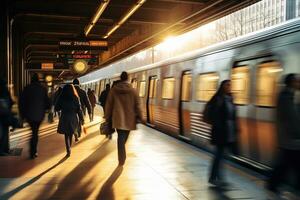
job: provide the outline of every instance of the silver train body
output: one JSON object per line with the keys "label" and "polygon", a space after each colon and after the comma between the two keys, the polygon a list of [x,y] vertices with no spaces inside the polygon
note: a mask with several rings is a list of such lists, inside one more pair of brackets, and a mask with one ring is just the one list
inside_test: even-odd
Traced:
{"label": "silver train body", "polygon": [[[147,124],[177,138],[185,140],[199,147],[210,150],[213,148],[210,143],[210,127],[202,121],[202,111],[207,101],[222,80],[227,79],[233,79],[233,88],[237,106],[240,129],[238,145],[240,150],[239,155],[232,158],[263,170],[271,166],[276,154],[277,140],[275,116],[276,108],[276,97],[280,87],[279,81],[282,76],[289,73],[300,73],[300,20],[296,19],[283,24],[212,46],[162,62],[146,66],[140,66],[130,70],[130,79],[139,94],[143,113],[143,121]],[[96,90],[98,96],[106,83],[110,83],[117,78],[112,74],[101,80],[94,76],[99,76],[99,72],[89,74],[89,78],[96,80],[83,86],[87,88],[91,87]],[[114,69],[116,73],[122,72]]]}

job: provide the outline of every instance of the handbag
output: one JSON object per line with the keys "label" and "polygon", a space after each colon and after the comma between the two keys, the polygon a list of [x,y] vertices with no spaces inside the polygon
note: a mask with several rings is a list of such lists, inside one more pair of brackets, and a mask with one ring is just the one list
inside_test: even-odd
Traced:
{"label": "handbag", "polygon": [[103,135],[110,135],[114,133],[115,131],[112,127],[112,123],[108,121],[105,121],[101,123],[100,126],[100,134]]}

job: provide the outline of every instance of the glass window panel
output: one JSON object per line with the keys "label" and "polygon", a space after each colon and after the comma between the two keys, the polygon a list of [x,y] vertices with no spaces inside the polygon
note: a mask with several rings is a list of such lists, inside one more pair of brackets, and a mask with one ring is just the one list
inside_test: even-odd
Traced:
{"label": "glass window panel", "polygon": [[137,89],[137,85],[138,83],[136,79],[132,79],[131,83],[133,88],[136,89]]}
{"label": "glass window panel", "polygon": [[234,99],[234,103],[239,104],[248,104],[249,102],[249,89],[250,85],[249,78],[249,70],[248,66],[243,66],[235,68],[232,69],[231,82],[232,88],[232,92]]}
{"label": "glass window panel", "polygon": [[182,78],[182,93],[181,100],[184,101],[190,101],[191,99],[191,91],[192,75],[190,74],[184,74]]}
{"label": "glass window panel", "polygon": [[155,98],[156,96],[157,83],[157,79],[156,78],[152,78],[151,80],[150,78],[149,89],[149,98]]}
{"label": "glass window panel", "polygon": [[162,96],[163,99],[173,99],[174,97],[175,82],[175,78],[167,78],[163,80]]}
{"label": "glass window panel", "polygon": [[277,83],[279,78],[282,71],[282,69],[279,63],[275,61],[271,61],[271,62],[264,63],[259,65],[257,69],[257,73],[256,94],[256,105],[261,106],[275,106],[276,102],[277,92]]}
{"label": "glass window panel", "polygon": [[140,83],[139,92],[139,97],[144,97],[145,96],[145,92],[146,82],[145,81],[141,81]]}
{"label": "glass window panel", "polygon": [[209,101],[214,94],[215,94],[217,87],[219,78],[217,74],[215,73],[210,73],[208,74],[200,74],[197,79],[196,94],[197,100],[204,101]]}

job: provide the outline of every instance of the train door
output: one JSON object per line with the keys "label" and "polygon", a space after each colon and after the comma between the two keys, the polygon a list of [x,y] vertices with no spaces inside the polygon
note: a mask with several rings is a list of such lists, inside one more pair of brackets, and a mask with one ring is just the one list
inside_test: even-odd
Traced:
{"label": "train door", "polygon": [[180,136],[184,138],[186,134],[190,132],[190,116],[189,103],[191,99],[191,90],[192,76],[191,71],[186,71],[182,73],[181,80],[180,94],[179,111],[180,132]]}
{"label": "train door", "polygon": [[149,78],[149,85],[148,89],[147,104],[147,122],[151,125],[155,124],[154,123],[154,109],[155,103],[157,80],[157,76],[152,76],[150,77]]}

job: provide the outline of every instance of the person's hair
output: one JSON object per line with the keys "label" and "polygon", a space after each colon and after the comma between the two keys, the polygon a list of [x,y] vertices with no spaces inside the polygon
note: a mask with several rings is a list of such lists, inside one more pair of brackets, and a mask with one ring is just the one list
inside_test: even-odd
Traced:
{"label": "person's hair", "polygon": [[88,88],[88,91],[91,91],[91,88]]}
{"label": "person's hair", "polygon": [[34,83],[39,82],[39,78],[37,73],[34,73],[31,78],[31,82]]}
{"label": "person's hair", "polygon": [[226,84],[231,81],[227,79],[228,80],[223,80],[220,85],[216,93],[215,93],[211,99],[213,100],[218,97],[223,96],[225,93],[225,88],[224,90],[225,84]]}
{"label": "person's hair", "polygon": [[70,84],[66,84],[63,88],[62,90],[61,97],[62,99],[67,101],[71,101],[76,98],[78,98],[78,95],[76,90],[74,86]]}
{"label": "person's hair", "polygon": [[291,86],[293,81],[295,81],[297,77],[296,78],[296,74],[292,73],[288,74],[287,74],[284,79],[284,84],[288,87],[290,87]]}
{"label": "person's hair", "polygon": [[80,83],[78,79],[76,77],[73,81],[74,86],[75,85],[79,85]]}
{"label": "person's hair", "polygon": [[110,84],[106,84],[105,88],[108,89],[110,89]]}
{"label": "person's hair", "polygon": [[123,71],[120,76],[120,80],[123,81],[127,81],[128,80],[128,76],[127,72]]}

